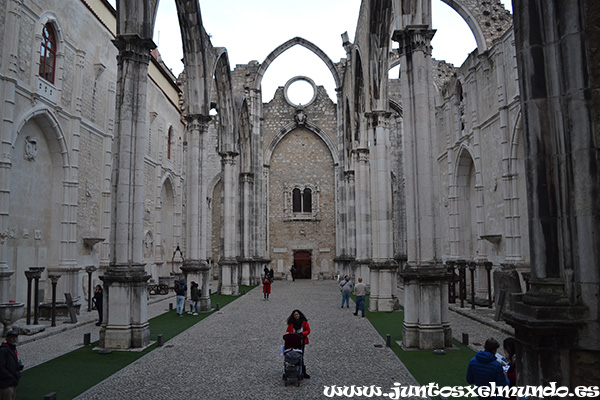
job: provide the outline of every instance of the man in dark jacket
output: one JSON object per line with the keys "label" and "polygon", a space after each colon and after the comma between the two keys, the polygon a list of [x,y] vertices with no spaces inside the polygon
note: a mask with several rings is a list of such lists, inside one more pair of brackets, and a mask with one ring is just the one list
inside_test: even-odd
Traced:
{"label": "man in dark jacket", "polygon": [[21,376],[22,364],[18,359],[16,346],[18,342],[18,333],[19,332],[12,330],[7,333],[5,342],[0,345],[0,399],[16,399],[16,388]]}
{"label": "man in dark jacket", "polygon": [[468,383],[473,384],[479,387],[490,387],[492,382],[495,382],[497,387],[505,386],[508,384],[501,365],[496,358],[496,352],[500,345],[495,339],[491,338],[485,342],[483,351],[479,351],[473,359],[469,362],[466,379]]}
{"label": "man in dark jacket", "polygon": [[185,279],[181,278],[175,285],[174,289],[176,293],[176,309],[177,313],[181,318],[183,315],[185,304],[185,299],[187,292],[187,286],[185,282]]}

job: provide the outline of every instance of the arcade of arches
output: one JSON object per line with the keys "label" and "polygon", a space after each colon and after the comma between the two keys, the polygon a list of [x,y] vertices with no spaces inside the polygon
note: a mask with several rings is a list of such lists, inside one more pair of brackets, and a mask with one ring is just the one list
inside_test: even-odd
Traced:
{"label": "arcade of arches", "polygon": [[[459,68],[431,57],[431,0],[363,0],[353,43],[343,33],[340,43],[347,56],[333,61],[316,44],[299,37],[284,41],[261,63],[254,61],[231,69],[226,49],[214,47],[203,26],[199,0],[176,0],[186,69],[176,78],[163,63],[151,38],[159,0],[117,0],[118,12],[103,0],[72,1],[67,11],[60,0],[1,1],[0,29],[11,33],[0,40],[1,143],[0,168],[0,300],[23,302],[32,279],[39,280],[47,306],[52,282],[58,279],[59,293],[70,293],[77,304],[87,304],[87,273],[105,286],[105,313],[100,346],[110,349],[139,348],[150,342],[146,305],[148,286],[170,282],[178,275],[203,283],[202,309],[210,309],[209,280],[218,279],[221,294],[237,294],[239,285],[257,284],[264,267],[274,268],[276,279],[289,279],[292,264],[302,279],[331,279],[347,274],[368,283],[371,311],[388,311],[404,305],[403,346],[429,350],[452,345],[448,321],[449,279],[460,270],[473,269],[475,302],[503,306],[502,317],[515,328],[520,384],[590,385],[600,381],[599,302],[600,263],[599,84],[600,5],[594,0],[513,0],[514,16],[496,0],[443,0],[462,16],[473,32],[478,47]],[[295,45],[311,51],[327,66],[336,85],[335,102],[310,77],[299,76],[282,83],[271,102],[262,102],[261,81],[271,63]],[[312,87],[314,95],[306,104],[295,104],[286,91],[298,80]],[[399,64],[399,77],[389,77],[388,71]]]}

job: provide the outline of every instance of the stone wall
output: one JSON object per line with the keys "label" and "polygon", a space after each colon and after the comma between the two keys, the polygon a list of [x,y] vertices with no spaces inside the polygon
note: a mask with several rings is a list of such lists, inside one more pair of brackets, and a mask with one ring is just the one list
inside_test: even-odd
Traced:
{"label": "stone wall", "polygon": [[[269,257],[272,261],[271,266],[278,276],[289,273],[295,250],[309,250],[311,254],[311,274],[313,280],[320,277],[331,278],[334,273],[334,259],[336,255],[335,228],[335,183],[333,154],[323,139],[305,125],[296,125],[277,142],[282,130],[293,122],[297,108],[286,101],[282,87],[279,87],[271,103],[264,105],[263,134],[265,151],[275,144],[270,159],[265,156],[265,164],[269,164],[268,193],[268,201]],[[318,87],[315,101],[304,108],[307,119],[331,143],[337,143],[336,134],[336,106],[327,95],[323,87]],[[296,186],[302,191],[307,187],[312,190],[312,201],[313,209],[310,215],[295,215],[291,209],[291,192]]]}

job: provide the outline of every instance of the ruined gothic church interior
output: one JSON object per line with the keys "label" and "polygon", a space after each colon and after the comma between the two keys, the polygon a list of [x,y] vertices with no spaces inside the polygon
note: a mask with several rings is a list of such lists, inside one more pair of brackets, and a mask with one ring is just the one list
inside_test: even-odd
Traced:
{"label": "ruined gothic church interior", "polygon": [[[345,274],[368,284],[370,311],[384,312],[404,307],[403,344],[406,348],[433,349],[451,346],[452,335],[447,319],[449,300],[457,297],[450,283],[464,274],[473,274],[465,289],[479,306],[491,303],[514,329],[519,349],[519,384],[555,382],[572,387],[600,382],[600,272],[600,116],[600,4],[595,0],[513,0],[513,14],[497,0],[443,0],[467,22],[477,46],[460,67],[432,57],[431,0],[362,0],[354,32],[339,33],[346,57],[332,60],[317,44],[301,37],[283,38],[265,59],[231,66],[226,48],[214,46],[203,25],[201,0],[175,0],[182,40],[184,71],[176,77],[162,60],[152,39],[158,0],[117,0],[116,10],[105,0],[4,0],[0,2],[0,116],[0,307],[12,302],[24,303],[32,280],[39,284],[42,307],[50,302],[53,282],[78,305],[87,306],[88,278],[104,286],[105,313],[100,342],[107,349],[143,348],[150,340],[146,304],[148,287],[183,277],[202,283],[201,309],[210,310],[209,281],[216,280],[221,294],[236,295],[240,285],[257,285],[265,265],[274,270],[276,279],[291,279],[290,268],[295,266],[298,279],[334,280]],[[335,84],[334,100],[309,76],[299,75],[281,83],[271,100],[263,99],[261,80],[276,58],[297,45],[311,52],[327,67]],[[288,89],[299,81],[312,88],[312,98],[304,104],[293,102]]]}

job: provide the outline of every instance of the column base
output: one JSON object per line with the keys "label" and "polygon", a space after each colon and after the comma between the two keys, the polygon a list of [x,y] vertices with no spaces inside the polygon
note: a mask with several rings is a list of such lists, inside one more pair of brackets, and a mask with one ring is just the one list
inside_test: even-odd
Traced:
{"label": "column base", "polygon": [[404,305],[405,315],[403,327],[403,346],[407,348],[416,348],[424,350],[438,349],[452,346],[452,333],[448,320],[448,290],[447,286],[448,276],[446,270],[442,265],[407,266],[401,274],[404,281],[404,288],[405,298]]}
{"label": "column base", "polygon": [[147,316],[147,280],[151,277],[145,273],[144,264],[128,264],[126,265],[111,265],[100,279],[104,282],[104,323],[100,333],[100,347],[106,349],[123,350],[146,347],[150,341],[150,331]]}
{"label": "column base", "polygon": [[[517,366],[519,372],[517,385],[537,385],[541,382],[557,382],[558,386],[563,385],[572,387],[596,384],[600,381],[600,371],[597,367],[600,362],[600,349],[585,343],[590,337],[593,323],[586,319],[587,310],[584,306],[569,304],[566,294],[559,295],[564,287],[563,281],[552,279],[532,281],[532,290],[524,294],[512,294],[511,299],[511,310],[503,313],[502,318],[515,329],[515,336],[517,340],[517,356],[520,362]],[[597,344],[597,335],[592,341]]]}
{"label": "column base", "polygon": [[238,261],[234,259],[224,259],[219,261],[219,264],[221,268],[221,287],[220,291],[222,295],[237,295],[239,291],[238,280]]}

